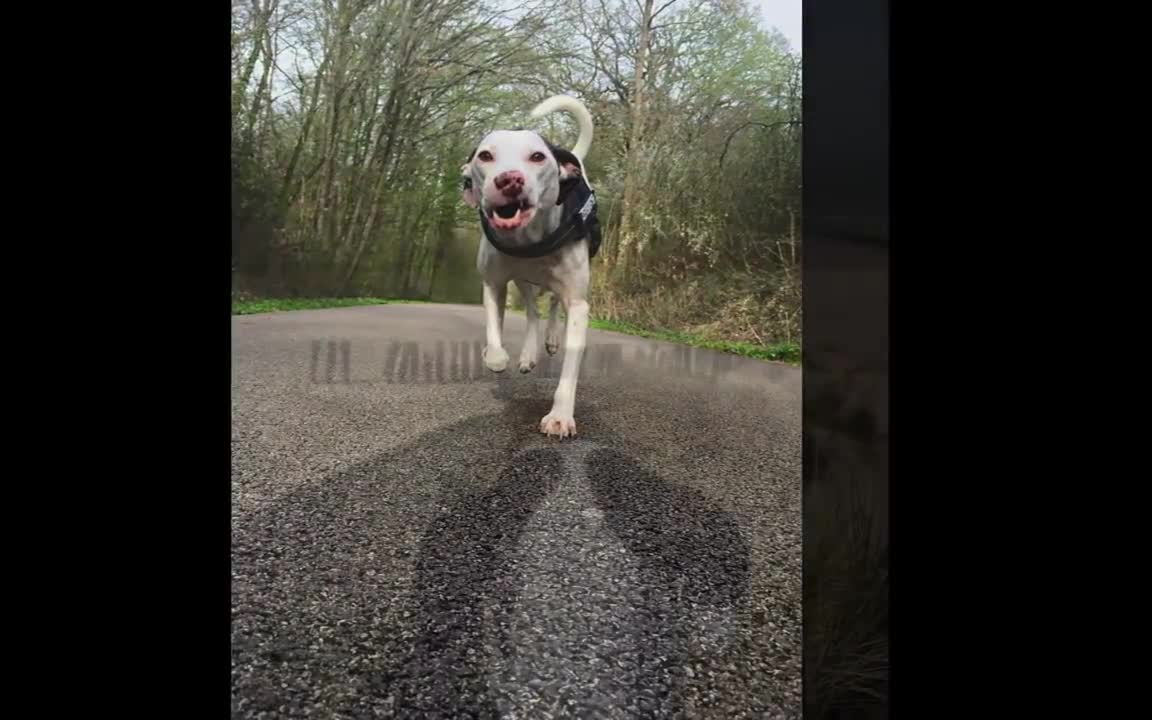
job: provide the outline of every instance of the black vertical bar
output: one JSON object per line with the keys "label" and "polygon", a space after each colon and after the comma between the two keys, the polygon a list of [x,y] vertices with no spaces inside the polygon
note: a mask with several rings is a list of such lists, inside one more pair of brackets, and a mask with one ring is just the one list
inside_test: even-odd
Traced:
{"label": "black vertical bar", "polygon": [[317,385],[320,381],[319,376],[319,366],[322,343],[320,340],[312,340],[311,345],[310,378],[312,383]]}
{"label": "black vertical bar", "polygon": [[889,10],[887,0],[810,0],[804,5],[803,222],[804,347],[803,352],[803,476],[804,720],[843,718],[887,718],[889,713],[888,488],[889,66]]}
{"label": "black vertical bar", "polygon": [[387,383],[393,383],[401,348],[400,343],[393,341],[390,345],[385,357],[385,361],[383,371],[383,375]]}
{"label": "black vertical bar", "polygon": [[436,379],[439,384],[446,384],[445,359],[445,350],[443,341],[437,341],[435,347],[435,371]]}
{"label": "black vertical bar", "polygon": [[337,358],[338,348],[337,343],[333,341],[328,341],[327,346],[327,361],[325,369],[325,383],[335,383],[335,375],[338,357]]}

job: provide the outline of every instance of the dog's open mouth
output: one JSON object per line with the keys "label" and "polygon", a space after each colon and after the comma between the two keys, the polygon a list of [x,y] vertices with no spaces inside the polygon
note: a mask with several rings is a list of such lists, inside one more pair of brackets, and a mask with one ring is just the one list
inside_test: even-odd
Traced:
{"label": "dog's open mouth", "polygon": [[534,208],[526,198],[497,207],[490,207],[488,211],[488,217],[492,226],[498,229],[514,229],[520,227],[529,222],[534,213]]}

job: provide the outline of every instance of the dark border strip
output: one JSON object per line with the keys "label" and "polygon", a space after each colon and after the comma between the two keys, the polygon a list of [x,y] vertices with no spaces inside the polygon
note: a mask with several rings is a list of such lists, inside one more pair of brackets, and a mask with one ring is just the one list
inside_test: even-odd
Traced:
{"label": "dark border strip", "polygon": [[889,210],[889,9],[885,0],[829,0],[804,4],[804,330],[804,674],[805,718],[886,718],[889,714],[888,488]]}

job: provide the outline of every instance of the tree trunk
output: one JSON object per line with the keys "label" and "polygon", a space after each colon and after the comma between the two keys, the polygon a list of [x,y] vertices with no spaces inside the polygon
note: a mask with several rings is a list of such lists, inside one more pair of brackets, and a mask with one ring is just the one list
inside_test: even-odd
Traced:
{"label": "tree trunk", "polygon": [[[263,49],[262,39],[266,33],[267,27],[270,21],[271,11],[266,11],[262,8],[257,0],[252,0],[252,48],[246,61],[241,75],[234,84],[232,110],[233,120],[240,113],[243,103],[243,98]],[[269,63],[273,59],[269,58]]]}
{"label": "tree trunk", "polygon": [[632,262],[632,254],[637,242],[635,217],[644,134],[647,68],[650,51],[652,16],[654,0],[644,0],[640,29],[639,44],[634,64],[634,79],[631,94],[631,126],[627,149],[620,218],[618,233],[619,245],[616,255],[617,264],[616,271],[626,275]]}
{"label": "tree trunk", "polygon": [[256,144],[256,129],[264,99],[271,105],[271,93],[270,80],[272,71],[275,64],[274,60],[275,56],[273,46],[271,17],[276,11],[278,4],[278,0],[270,0],[264,15],[264,21],[261,25],[261,35],[255,39],[256,43],[262,46],[265,59],[260,79],[248,109],[245,125],[244,148],[250,152]]}

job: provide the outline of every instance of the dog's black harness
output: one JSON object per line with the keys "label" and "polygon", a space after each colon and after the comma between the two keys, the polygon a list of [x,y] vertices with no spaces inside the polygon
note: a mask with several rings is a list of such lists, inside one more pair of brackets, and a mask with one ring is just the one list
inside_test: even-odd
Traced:
{"label": "dog's black harness", "polygon": [[[590,258],[595,257],[601,243],[601,232],[597,214],[597,203],[594,192],[582,176],[577,176],[561,182],[557,205],[563,205],[562,223],[551,233],[538,242],[526,245],[510,245],[499,238],[490,226],[482,209],[478,210],[482,227],[488,242],[501,252],[514,257],[525,258],[539,258],[554,252],[565,244],[587,237]],[[471,178],[464,178],[464,189],[472,188]]]}

